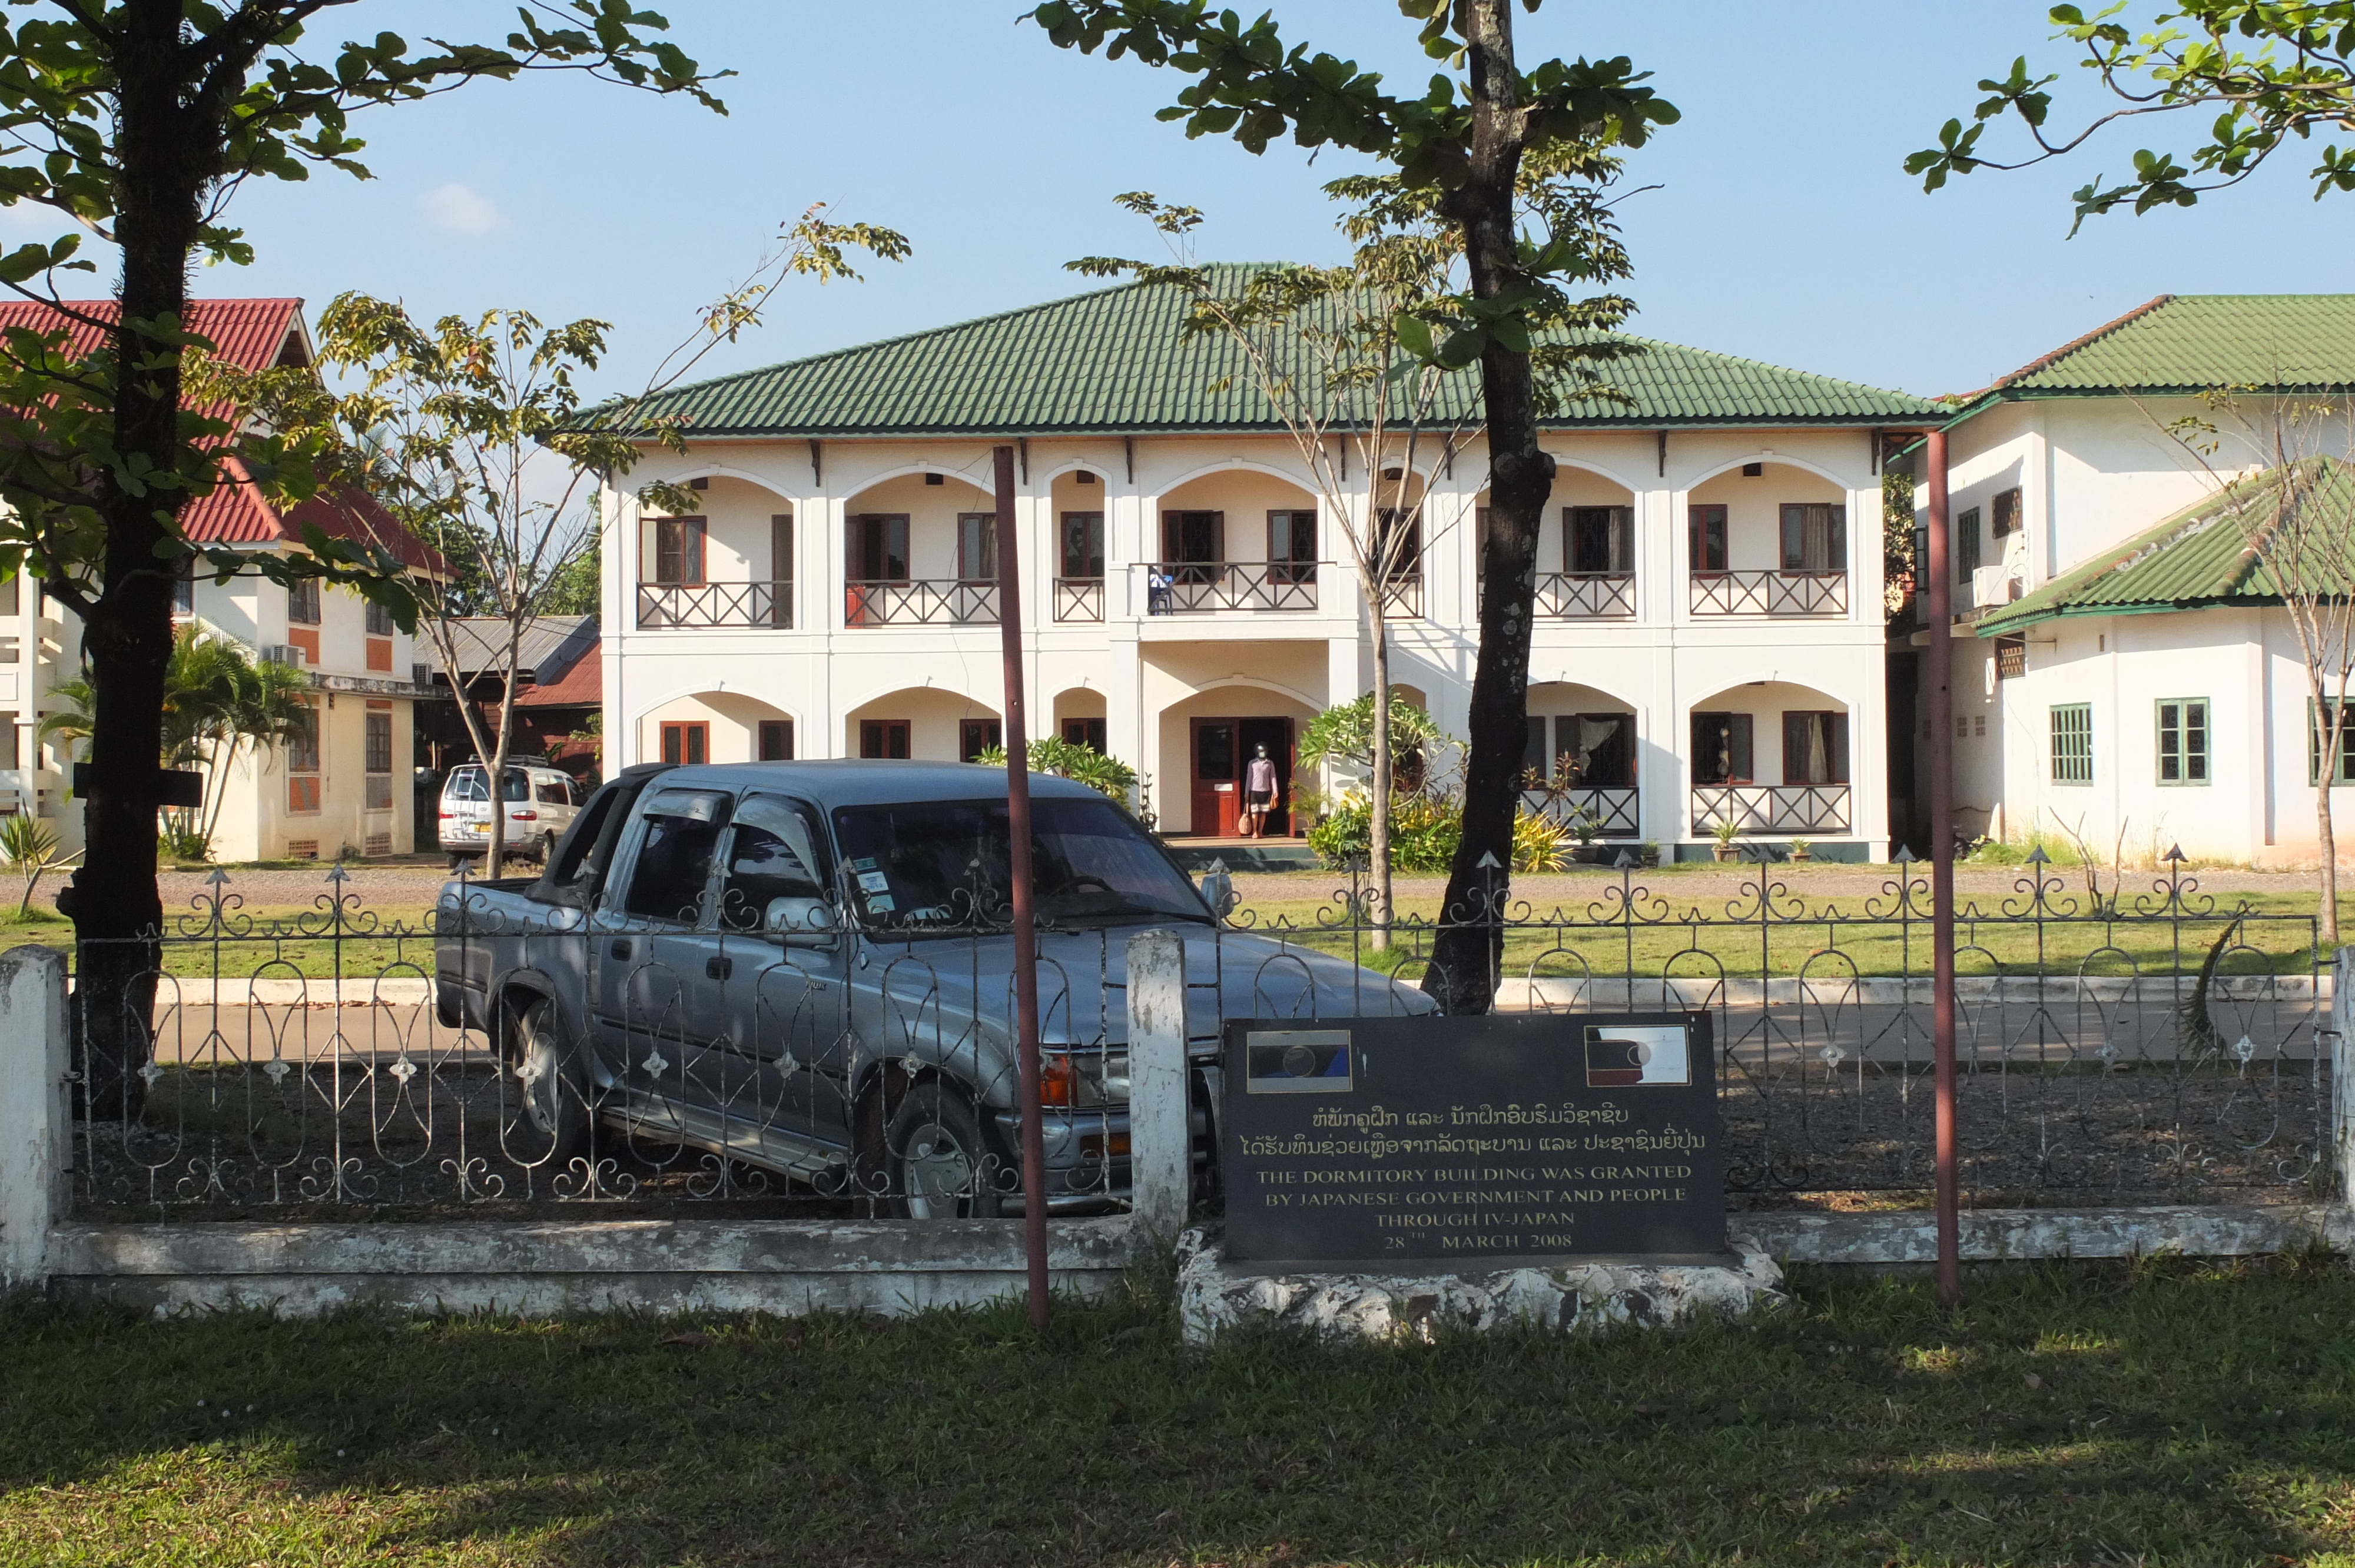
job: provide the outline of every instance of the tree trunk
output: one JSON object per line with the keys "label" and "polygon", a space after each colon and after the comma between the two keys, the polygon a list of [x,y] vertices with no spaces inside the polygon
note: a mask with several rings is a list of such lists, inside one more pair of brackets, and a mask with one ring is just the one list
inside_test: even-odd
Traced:
{"label": "tree trunk", "polygon": [[[2320,853],[2318,944],[2327,950],[2335,949],[2339,942],[2335,841],[2331,805],[2332,775],[2336,769],[2326,765],[2317,792],[2318,832]],[[2336,758],[2336,749],[2325,756]]]}
{"label": "tree trunk", "polygon": [[1386,952],[1390,947],[1393,879],[1391,832],[1394,764],[1390,717],[1389,654],[1381,583],[1377,580],[1370,607],[1373,648],[1372,773],[1369,825],[1369,855],[1373,878],[1372,949]]}
{"label": "tree trunk", "polygon": [[[1491,341],[1481,357],[1481,373],[1490,462],[1490,533],[1484,551],[1479,645],[1470,704],[1462,837],[1453,865],[1424,988],[1451,1014],[1484,1013],[1491,1008],[1502,945],[1501,908],[1512,865],[1512,833],[1526,744],[1526,704],[1539,526],[1553,480],[1554,461],[1540,450],[1529,360]],[[1463,226],[1468,270],[1476,297],[1497,298],[1515,281],[1514,194],[1521,149],[1516,110],[1509,0],[1466,0],[1464,9],[1475,123],[1468,178],[1446,197],[1445,213]]]}
{"label": "tree trunk", "polygon": [[[108,530],[101,587],[82,617],[84,652],[94,694],[90,751],[93,786],[84,801],[87,854],[60,903],[75,924],[83,1104],[95,1119],[132,1119],[143,1112],[152,1041],[152,1010],[161,956],[162,909],[155,878],[163,694],[170,655],[173,563],[155,553],[170,534],[158,508],[177,512],[186,495],[175,490],[127,494],[105,468],[95,479],[97,507]],[[180,470],[180,376],[177,347],[153,344],[139,323],[164,317],[186,319],[187,259],[198,227],[199,197],[217,170],[219,131],[184,106],[180,68],[181,7],[150,0],[123,6],[117,16],[118,240],[123,253],[114,436],[123,458],[167,476]]]}

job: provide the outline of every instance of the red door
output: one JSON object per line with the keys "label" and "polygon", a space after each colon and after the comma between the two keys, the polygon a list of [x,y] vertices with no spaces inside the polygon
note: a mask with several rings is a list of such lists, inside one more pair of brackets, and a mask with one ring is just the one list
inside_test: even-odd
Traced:
{"label": "red door", "polygon": [[1192,832],[1198,835],[1235,836],[1240,832],[1241,798],[1238,722],[1231,719],[1196,719],[1191,721],[1192,783]]}

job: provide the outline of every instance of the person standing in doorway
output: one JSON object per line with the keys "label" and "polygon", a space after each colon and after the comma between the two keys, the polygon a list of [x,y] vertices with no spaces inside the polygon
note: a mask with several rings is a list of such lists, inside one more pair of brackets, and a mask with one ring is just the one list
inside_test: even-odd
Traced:
{"label": "person standing in doorway", "polygon": [[1246,763],[1244,781],[1244,819],[1242,830],[1245,836],[1263,837],[1267,818],[1272,808],[1276,784],[1276,770],[1263,743],[1255,747],[1254,756]]}

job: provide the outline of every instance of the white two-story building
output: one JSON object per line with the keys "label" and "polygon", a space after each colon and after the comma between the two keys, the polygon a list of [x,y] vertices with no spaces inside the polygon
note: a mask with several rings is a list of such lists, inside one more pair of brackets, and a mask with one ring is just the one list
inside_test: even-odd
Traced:
{"label": "white two-story building", "polygon": [[[631,483],[673,479],[700,492],[695,516],[649,516],[623,491],[604,497],[604,691],[609,768],[654,758],[967,758],[999,739],[1003,686],[991,487],[993,446],[1016,445],[1025,674],[1033,726],[1098,746],[1144,775],[1143,804],[1166,833],[1221,837],[1237,831],[1242,763],[1263,745],[1289,784],[1301,730],[1316,713],[1370,689],[1368,609],[1347,548],[1293,441],[1216,339],[1185,336],[1175,291],[1134,284],[700,384],[665,395],[651,412],[683,419],[686,454],[649,448]],[[1881,858],[1888,851],[1880,455],[1891,431],[1920,429],[1935,407],[1907,396],[1669,344],[1654,344],[1607,371],[1625,402],[1591,402],[1549,426],[1545,444],[1561,462],[1541,538],[1526,763],[1550,772],[1567,755],[1605,838],[1703,852],[1713,824],[1730,817],[1756,838],[1808,837],[1824,855]],[[1391,467],[1389,482],[1425,496],[1414,564],[1391,590],[1391,679],[1451,733],[1463,734],[1476,651],[1476,538],[1484,496],[1485,444],[1476,438],[1452,460]],[[1271,832],[1305,830],[1280,812]]]}
{"label": "white two-story building", "polygon": [[[2267,863],[2308,863],[2318,853],[2316,758],[2304,659],[2266,571],[2219,498],[2224,486],[2286,461],[2347,455],[2355,431],[2355,295],[2160,296],[1960,401],[1947,419],[1953,550],[1955,805],[1961,829],[1999,839],[2080,839],[2102,856],[2150,861],[2178,844],[2190,857]],[[2333,769],[2337,788],[2355,787],[2355,753]]]}

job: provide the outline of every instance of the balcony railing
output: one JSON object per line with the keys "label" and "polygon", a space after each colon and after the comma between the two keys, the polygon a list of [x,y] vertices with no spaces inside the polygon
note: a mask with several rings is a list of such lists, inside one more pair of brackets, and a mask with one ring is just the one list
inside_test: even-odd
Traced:
{"label": "balcony railing", "polygon": [[998,588],[995,582],[950,579],[920,579],[912,580],[855,580],[846,583],[845,618],[847,627],[914,624],[933,625],[993,625],[998,622]]}
{"label": "balcony railing", "polygon": [[757,628],[791,629],[792,623],[792,580],[709,583],[698,585],[639,584],[637,622],[639,629],[701,629]]}
{"label": "balcony railing", "polygon": [[1103,620],[1105,582],[1102,577],[1057,577],[1054,586],[1054,620],[1060,622],[1100,622]]}
{"label": "balcony railing", "polygon": [[1603,838],[1640,838],[1639,793],[1635,787],[1598,787],[1555,792],[1537,790],[1524,792],[1528,809],[1564,827],[1572,827],[1582,815],[1591,821],[1593,835]]}
{"label": "balcony railing", "polygon": [[1635,578],[1632,573],[1542,573],[1537,577],[1534,613],[1538,617],[1580,619],[1634,617],[1636,613]]}
{"label": "balcony railing", "polygon": [[1788,573],[1772,569],[1696,573],[1690,578],[1690,612],[1696,615],[1844,615],[1848,608],[1847,575],[1843,572]]}
{"label": "balcony railing", "polygon": [[1384,617],[1391,619],[1421,619],[1424,613],[1423,577],[1420,570],[1394,575],[1383,588]]}
{"label": "balcony railing", "polygon": [[1708,836],[1721,822],[1734,821],[1742,833],[1810,833],[1849,832],[1850,787],[1845,784],[1817,785],[1700,785],[1692,789],[1692,830],[1695,836]]}
{"label": "balcony railing", "polygon": [[1147,564],[1144,567],[1146,612],[1152,616],[1232,611],[1315,611],[1317,608],[1317,562],[1185,562]]}

